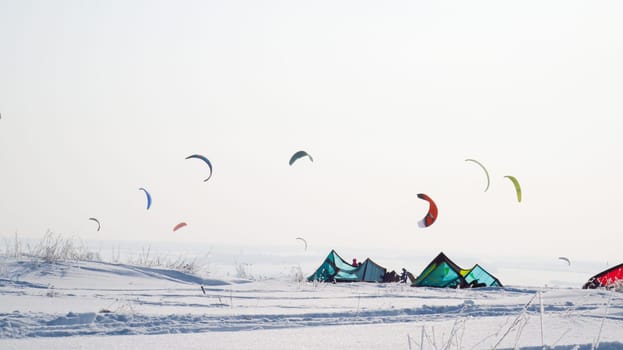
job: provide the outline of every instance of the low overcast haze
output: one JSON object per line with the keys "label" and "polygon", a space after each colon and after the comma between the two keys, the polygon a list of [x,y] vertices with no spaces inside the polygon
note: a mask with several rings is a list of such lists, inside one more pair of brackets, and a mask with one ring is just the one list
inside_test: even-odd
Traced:
{"label": "low overcast haze", "polygon": [[[622,261],[623,133],[623,2],[617,1],[24,1],[0,0],[0,235],[42,236],[47,231],[94,239],[205,242],[216,244],[294,244],[296,237],[305,237],[310,244],[426,250],[433,256],[441,250],[462,254],[515,254]],[[427,193],[439,206],[438,221],[424,230],[416,225],[429,207],[416,193]],[[512,184],[504,175],[514,175],[522,185],[524,199],[518,204]],[[302,159],[289,167],[288,158],[299,149],[308,151],[315,160]],[[487,192],[484,172],[465,158],[479,159],[490,171],[491,185]],[[214,165],[213,177],[205,183],[209,168],[190,154],[204,154]],[[150,190],[154,203],[148,211],[140,186]],[[100,232],[88,217],[97,217],[103,226]],[[183,220],[189,225],[173,233],[173,226]]]}

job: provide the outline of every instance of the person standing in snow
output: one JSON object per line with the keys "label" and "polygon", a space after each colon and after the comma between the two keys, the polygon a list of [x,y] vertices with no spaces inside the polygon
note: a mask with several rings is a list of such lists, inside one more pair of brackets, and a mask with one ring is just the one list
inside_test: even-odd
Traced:
{"label": "person standing in snow", "polygon": [[406,283],[407,281],[408,275],[408,271],[404,268],[402,268],[402,271],[400,281],[402,283]]}

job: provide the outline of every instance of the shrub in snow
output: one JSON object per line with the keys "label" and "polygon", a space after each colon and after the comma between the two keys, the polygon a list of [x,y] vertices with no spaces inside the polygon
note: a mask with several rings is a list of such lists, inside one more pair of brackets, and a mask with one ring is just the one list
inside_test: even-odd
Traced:
{"label": "shrub in snow", "polygon": [[300,266],[294,266],[291,268],[292,278],[294,282],[303,282],[305,281],[305,277]]}
{"label": "shrub in snow", "polygon": [[101,261],[99,253],[95,252],[89,251],[86,246],[81,240],[74,238],[65,238],[60,235],[48,230],[39,242],[32,246],[28,244],[25,251],[22,243],[16,235],[12,241],[4,239],[5,246],[4,255],[17,258],[24,256],[36,259],[41,259],[45,262],[49,263],[53,263],[64,260]]}
{"label": "shrub in snow", "polygon": [[252,279],[252,277],[250,273],[250,272],[246,270],[251,268],[251,264],[240,263],[236,263],[235,267],[236,271],[236,277],[246,279]]}

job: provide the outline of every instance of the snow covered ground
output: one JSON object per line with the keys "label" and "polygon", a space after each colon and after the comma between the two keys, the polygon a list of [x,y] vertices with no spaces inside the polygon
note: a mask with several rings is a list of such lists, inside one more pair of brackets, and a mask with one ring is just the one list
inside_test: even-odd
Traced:
{"label": "snow covered ground", "polygon": [[0,349],[122,349],[151,348],[183,349],[421,349],[480,349],[541,348],[541,344],[559,349],[590,349],[599,342],[599,349],[623,349],[623,293],[600,290],[583,290],[578,287],[544,287],[508,286],[502,289],[452,290],[448,289],[414,288],[401,284],[350,283],[346,284],[322,284],[298,282],[288,275],[252,280],[226,274],[208,278],[174,270],[101,262],[63,260],[47,264],[40,259],[2,257],[0,261]]}

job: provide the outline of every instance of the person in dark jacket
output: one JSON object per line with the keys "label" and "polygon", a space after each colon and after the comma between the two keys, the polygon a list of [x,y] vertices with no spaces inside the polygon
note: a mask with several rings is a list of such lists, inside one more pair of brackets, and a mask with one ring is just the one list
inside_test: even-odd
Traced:
{"label": "person in dark jacket", "polygon": [[408,271],[404,268],[402,268],[402,274],[401,272],[400,282],[402,283],[406,283],[408,278]]}

